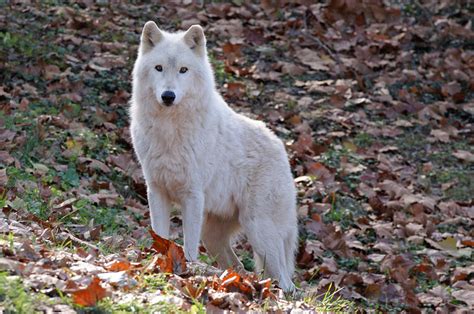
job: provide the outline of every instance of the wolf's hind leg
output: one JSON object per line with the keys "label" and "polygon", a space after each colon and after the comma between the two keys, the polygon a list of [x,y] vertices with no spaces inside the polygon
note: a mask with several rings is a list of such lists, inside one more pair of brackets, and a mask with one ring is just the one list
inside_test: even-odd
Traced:
{"label": "wolf's hind leg", "polygon": [[202,238],[203,242],[211,257],[216,258],[217,261],[220,267],[225,269],[230,267],[243,269],[243,266],[232,249],[231,244],[232,238],[238,231],[240,227],[237,219],[234,217],[228,219],[224,219],[211,214],[207,214],[203,225]]}
{"label": "wolf's hind leg", "polygon": [[291,271],[288,270],[294,265],[287,265],[287,254],[293,254],[293,252],[285,252],[284,240],[287,232],[284,227],[276,225],[270,217],[255,216],[242,223],[245,233],[254,251],[254,255],[256,259],[256,265],[257,271],[264,270],[264,276],[274,278],[278,280],[282,288],[286,291],[291,291],[295,288],[291,278]]}

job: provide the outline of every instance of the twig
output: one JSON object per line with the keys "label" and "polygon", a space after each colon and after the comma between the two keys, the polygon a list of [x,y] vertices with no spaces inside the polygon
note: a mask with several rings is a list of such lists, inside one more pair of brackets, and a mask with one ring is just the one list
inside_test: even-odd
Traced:
{"label": "twig", "polygon": [[86,241],[80,239],[75,236],[66,230],[63,230],[72,242],[74,242],[78,244],[83,245],[95,250],[100,251],[98,247]]}
{"label": "twig", "polygon": [[304,28],[302,32],[304,36],[318,44],[319,47],[323,49],[329,54],[331,58],[337,62],[338,64],[343,65],[342,61],[341,60],[338,55],[333,52],[327,45],[322,42],[319,38],[312,35],[308,32],[308,27],[306,13],[304,16]]}

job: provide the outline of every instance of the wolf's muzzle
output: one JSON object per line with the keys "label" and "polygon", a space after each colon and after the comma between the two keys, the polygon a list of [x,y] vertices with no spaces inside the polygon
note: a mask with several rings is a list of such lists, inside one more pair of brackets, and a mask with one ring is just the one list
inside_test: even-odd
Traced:
{"label": "wolf's muzzle", "polygon": [[167,106],[171,106],[173,103],[176,97],[175,93],[171,91],[164,91],[161,96],[163,103]]}

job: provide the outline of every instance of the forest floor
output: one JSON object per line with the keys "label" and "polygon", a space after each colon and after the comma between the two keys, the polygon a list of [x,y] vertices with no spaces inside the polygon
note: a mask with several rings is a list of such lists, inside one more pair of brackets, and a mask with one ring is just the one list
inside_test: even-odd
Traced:
{"label": "forest floor", "polygon": [[[151,312],[155,311],[196,312],[227,310],[286,311],[296,309],[319,311],[419,312],[424,311],[458,312],[474,310],[474,59],[473,4],[468,1],[372,1],[330,0],[328,5],[261,1],[260,5],[239,1],[195,5],[188,1],[156,5],[115,4],[82,0],[66,6],[54,1],[33,5],[11,3],[0,5],[0,260],[0,310],[14,312]],[[256,275],[218,270],[202,247],[199,263],[182,264],[179,245],[152,239],[143,177],[132,152],[127,114],[131,85],[131,70],[136,57],[141,29],[147,20],[154,20],[164,30],[181,30],[198,23],[204,27],[219,89],[234,110],[264,121],[286,144],[298,190],[299,244],[295,282],[299,289],[297,295],[284,295],[277,285]],[[253,269],[252,251],[244,238],[234,246],[248,271]],[[172,216],[172,240],[182,245],[181,217],[177,211]]]}

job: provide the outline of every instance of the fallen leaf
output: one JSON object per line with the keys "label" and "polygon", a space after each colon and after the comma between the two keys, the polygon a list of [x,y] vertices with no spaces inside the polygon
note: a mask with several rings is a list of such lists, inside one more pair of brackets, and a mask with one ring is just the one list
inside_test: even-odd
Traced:
{"label": "fallen leaf", "polygon": [[458,290],[452,292],[453,297],[460,301],[465,302],[472,310],[474,307],[474,291],[472,290]]}
{"label": "fallen leaf", "polygon": [[431,130],[431,131],[430,135],[434,136],[435,139],[441,142],[445,143],[449,143],[450,141],[450,136],[448,132],[438,129],[436,130]]}
{"label": "fallen leaf", "polygon": [[447,237],[447,238],[440,242],[438,242],[439,247],[440,247],[445,250],[457,251],[456,240],[452,237]]}
{"label": "fallen leaf", "polygon": [[135,279],[131,278],[127,272],[125,271],[119,271],[115,272],[111,272],[103,273],[97,275],[101,280],[115,287],[126,288],[130,288],[136,285],[137,283]]}
{"label": "fallen leaf", "polygon": [[156,251],[163,256],[155,262],[162,272],[169,273],[180,274],[186,272],[186,261],[183,249],[172,241],[163,238],[158,235],[151,229],[149,231],[153,239],[152,248],[156,250]]}
{"label": "fallen leaf", "polygon": [[251,297],[255,291],[255,289],[252,284],[252,281],[255,281],[255,278],[248,277],[248,278],[242,276],[231,269],[227,269],[220,277],[221,282],[217,290],[228,292],[239,292]]}
{"label": "fallen leaf", "polygon": [[6,169],[0,169],[0,187],[2,187],[6,186],[6,185],[8,181],[8,177],[6,171]]}
{"label": "fallen leaf", "polygon": [[108,292],[100,285],[101,281],[98,277],[94,277],[90,284],[87,288],[78,290],[72,293],[73,302],[78,305],[82,306],[87,307],[95,306],[97,302],[106,297]]}
{"label": "fallen leaf", "polygon": [[112,272],[122,271],[126,271],[130,269],[131,267],[131,265],[129,261],[125,260],[121,261],[114,261],[105,266],[106,269]]}
{"label": "fallen leaf", "polygon": [[455,152],[454,151],[453,156],[454,156],[459,159],[464,161],[471,162],[471,163],[474,162],[474,154],[470,152],[462,150],[459,150]]}
{"label": "fallen leaf", "polygon": [[442,94],[445,96],[452,96],[461,92],[462,88],[460,84],[458,82],[454,81],[452,82],[451,82],[442,86]]}
{"label": "fallen leaf", "polygon": [[306,48],[299,50],[296,55],[296,56],[302,63],[311,67],[311,69],[319,71],[329,71],[329,69],[328,65],[333,63],[335,62],[328,58],[319,57],[321,56],[314,50]]}
{"label": "fallen leaf", "polygon": [[442,241],[438,242],[436,242],[428,238],[425,238],[425,241],[429,243],[432,246],[447,253],[452,256],[457,257],[466,256],[470,256],[472,251],[472,249],[470,248],[466,248],[458,249],[456,244],[456,240],[452,237],[448,237]]}

